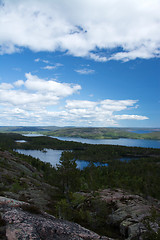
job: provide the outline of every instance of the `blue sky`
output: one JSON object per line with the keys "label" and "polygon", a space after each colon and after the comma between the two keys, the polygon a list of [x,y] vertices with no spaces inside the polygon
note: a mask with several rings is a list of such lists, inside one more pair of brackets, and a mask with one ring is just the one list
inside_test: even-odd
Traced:
{"label": "blue sky", "polygon": [[91,0],[70,0],[66,1],[36,0],[5,0],[0,2],[0,126],[39,126],[46,125],[69,126],[126,127],[160,127],[160,37],[160,2],[156,0],[120,0]]}

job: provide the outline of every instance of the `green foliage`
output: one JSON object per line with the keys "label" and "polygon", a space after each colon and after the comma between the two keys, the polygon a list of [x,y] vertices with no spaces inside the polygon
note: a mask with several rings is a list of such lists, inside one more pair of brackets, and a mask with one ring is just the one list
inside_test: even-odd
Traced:
{"label": "green foliage", "polygon": [[5,225],[6,227],[6,222],[3,218],[2,220],[2,217],[0,213],[0,239],[2,240],[6,240],[6,230]]}
{"label": "green foliage", "polygon": [[67,202],[67,200],[65,199],[61,199],[57,204],[56,206],[57,214],[60,219],[66,219],[71,220],[72,218],[72,210]]}
{"label": "green foliage", "polygon": [[[2,147],[8,149],[15,149],[19,148],[24,149],[37,149],[42,150],[46,148],[64,150],[72,150],[75,159],[77,159],[97,162],[110,162],[116,159],[116,160],[121,158],[122,157],[131,157],[131,158],[135,157],[135,156],[140,158],[148,156],[147,157],[155,155],[160,156],[160,149],[143,148],[131,147],[120,146],[108,145],[99,145],[85,144],[77,142],[67,141],[61,141],[55,138],[45,137],[44,136],[38,137],[25,137],[19,134],[4,134],[0,133],[0,147]],[[18,140],[22,140],[20,139],[26,140],[26,143],[17,144],[15,141]],[[41,164],[33,159],[32,163],[37,169],[37,167],[36,163]]]}
{"label": "green foliage", "polygon": [[[74,151],[64,151],[61,156],[60,163],[56,168],[52,167],[50,163],[46,163],[32,157],[12,152],[12,154],[19,163],[25,162],[25,167],[29,166],[33,174],[30,175],[30,177],[37,179],[37,185],[39,189],[41,187],[41,183],[45,182],[57,187],[56,194],[50,193],[51,199],[48,206],[51,213],[55,213],[61,218],[71,220],[76,222],[103,235],[107,235],[114,238],[120,233],[115,229],[106,225],[106,217],[115,206],[107,205],[100,201],[97,196],[88,198],[74,192],[77,192],[83,191],[96,193],[96,190],[106,188],[119,188],[126,189],[134,193],[142,194],[146,197],[151,196],[160,199],[160,190],[159,186],[160,182],[160,149],[154,149],[136,148],[117,146],[93,145],[71,142],[63,142],[59,140],[46,137],[38,137],[36,138],[26,138],[27,143],[20,145],[22,148],[35,149],[42,149],[45,147],[55,149],[64,149],[68,150],[72,149]],[[13,175],[1,174],[1,179],[5,185],[12,185],[10,190],[16,193],[28,187],[20,180],[21,176],[27,178],[27,174],[22,171],[20,171],[14,179]],[[0,135],[0,145],[10,148],[17,147],[14,139],[22,139],[21,135],[14,134],[12,135],[8,134],[4,136]],[[89,166],[83,170],[77,169],[75,159],[79,159],[102,162],[108,162],[108,167],[101,166],[97,167],[91,162]],[[159,239],[159,233],[152,232],[149,228],[148,239]],[[139,159],[129,161],[128,163],[119,161],[120,157],[138,157]],[[10,166],[2,164],[0,168],[7,168]],[[34,212],[35,206],[30,209],[26,211]],[[20,197],[26,201],[25,197],[21,194]],[[1,163],[3,163],[5,158],[1,158]],[[152,214],[153,220],[155,217],[155,213]]]}
{"label": "green foliage", "polygon": [[87,128],[87,127],[76,128],[64,127],[63,128],[52,126],[46,126],[48,127],[42,126],[44,127],[0,127],[0,132],[5,133],[18,133],[23,134],[25,133],[42,134],[51,136],[74,137],[90,138],[97,139],[107,139],[114,138],[112,139],[121,138],[128,138],[143,139],[141,138],[148,139],[160,139],[160,130],[156,128],[156,132],[155,129],[138,129],[141,130],[149,130],[149,132],[148,133],[138,134],[133,131],[137,129],[131,128],[99,128],[91,127]]}
{"label": "green foliage", "polygon": [[49,136],[68,137],[80,137],[84,138],[101,139],[113,139],[124,138],[143,139],[160,139],[160,131],[152,131],[152,129],[150,133],[139,134],[133,132],[134,129],[120,128],[88,128],[82,127],[84,128],[60,128],[53,131],[49,131],[48,133],[45,133],[51,135]]}
{"label": "green foliage", "polygon": [[112,208],[115,207],[110,204],[107,205],[104,201],[101,200],[97,197],[86,197],[78,193],[75,193],[70,195],[70,201],[66,200],[68,199],[63,199],[58,202],[56,206],[57,213],[57,217],[68,220],[73,221],[80,224],[85,227],[90,229],[102,235],[106,235],[110,237],[118,237],[118,240],[120,235],[120,234],[118,230],[106,224],[106,216],[112,212]]}
{"label": "green foliage", "polygon": [[41,214],[41,210],[36,206],[32,204],[24,204],[20,206],[22,207],[21,208],[25,211],[26,211],[30,213],[37,214]]}
{"label": "green foliage", "polygon": [[151,216],[145,219],[143,223],[145,226],[147,230],[144,234],[143,237],[144,240],[160,240],[160,223],[158,226],[158,231],[154,231],[152,227],[151,228],[151,223],[153,224],[157,222],[159,222],[159,220],[160,216],[158,212],[153,208],[151,211]]}
{"label": "green foliage", "polygon": [[82,195],[76,192],[71,194],[73,195],[71,196],[72,200],[72,204],[73,208],[80,206],[80,204],[82,204],[85,200],[86,198]]}
{"label": "green foliage", "polygon": [[15,192],[13,193],[18,193],[20,191],[24,189],[17,180],[16,182],[12,184],[11,191]]}
{"label": "green foliage", "polygon": [[68,151],[63,151],[59,162],[61,163],[59,164],[57,164],[57,171],[63,193],[67,193],[71,191],[75,191],[79,186],[79,170],[75,167],[77,167],[76,161],[72,152]]}
{"label": "green foliage", "polygon": [[2,218],[1,213],[0,215],[0,227],[2,227],[6,225],[6,221],[3,219]]}
{"label": "green foliage", "polygon": [[160,240],[160,230],[159,228],[158,232],[154,232],[149,226],[148,231],[148,232],[144,234],[143,239],[146,240]]}
{"label": "green foliage", "polygon": [[[63,192],[77,191],[81,190],[85,191],[96,190],[100,188],[109,188],[107,187],[116,188],[124,188],[136,193],[143,193],[145,197],[150,196],[160,199],[160,191],[159,187],[160,179],[160,149],[139,148],[105,145],[93,145],[63,141],[46,137],[40,137],[28,138],[26,137],[27,144],[25,144],[26,148],[41,149],[44,147],[50,147],[56,149],[73,149],[73,152],[67,152],[62,155],[61,163],[56,170],[50,163],[45,163],[32,157],[14,153],[16,157],[20,157],[22,161],[26,161],[39,171],[45,182],[55,186],[60,187]],[[92,164],[82,171],[76,169],[75,159],[79,159],[103,162],[108,162],[109,166],[107,167],[96,167]],[[22,135],[12,134],[1,134],[1,143],[6,141],[6,146],[12,141],[18,138],[22,138]],[[124,156],[129,157],[139,157],[139,159],[129,161],[128,164],[117,160]],[[8,175],[8,181],[6,176],[5,181],[12,183],[12,178]],[[20,186],[16,185],[12,188],[17,192]],[[37,178],[36,171],[33,175]]]}

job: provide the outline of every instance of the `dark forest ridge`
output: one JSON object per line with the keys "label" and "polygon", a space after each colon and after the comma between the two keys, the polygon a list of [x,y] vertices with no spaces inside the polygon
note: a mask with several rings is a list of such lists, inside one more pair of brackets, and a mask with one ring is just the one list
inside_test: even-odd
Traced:
{"label": "dark forest ridge", "polygon": [[77,137],[95,139],[114,139],[123,138],[142,139],[152,139],[159,140],[160,138],[160,128],[119,128],[91,127],[68,127],[46,126],[22,126],[6,127],[1,126],[0,128],[0,132],[14,132],[23,134],[32,133],[42,134],[50,136],[61,137]]}

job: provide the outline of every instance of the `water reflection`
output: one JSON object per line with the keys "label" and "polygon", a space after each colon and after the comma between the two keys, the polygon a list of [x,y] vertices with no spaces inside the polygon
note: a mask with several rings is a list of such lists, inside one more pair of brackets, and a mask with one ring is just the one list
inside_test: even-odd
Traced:
{"label": "water reflection", "polygon": [[[17,149],[16,151],[19,153],[24,154],[29,156],[29,155],[35,158],[39,158],[40,160],[44,162],[48,162],[51,163],[52,166],[56,167],[56,164],[59,164],[59,160],[61,156],[62,150],[59,150],[45,149],[45,151],[35,150],[29,150]],[[83,169],[88,166],[90,162],[88,161],[81,160],[77,160],[76,163],[77,163],[77,167],[82,170]],[[94,163],[95,166],[108,166],[108,164],[103,164],[99,162]]]}

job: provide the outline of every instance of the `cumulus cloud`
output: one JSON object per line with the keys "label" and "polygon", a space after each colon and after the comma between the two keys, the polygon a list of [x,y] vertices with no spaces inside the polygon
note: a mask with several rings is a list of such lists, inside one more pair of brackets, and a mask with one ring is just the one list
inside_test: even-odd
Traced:
{"label": "cumulus cloud", "polygon": [[[27,80],[23,82],[23,90],[17,85],[20,88],[16,89],[14,88],[15,84],[9,88],[0,87],[0,103],[1,101],[0,109],[1,107],[0,116],[0,124],[3,125],[53,125],[64,126],[68,125],[79,126],[118,126],[120,120],[147,120],[148,117],[139,115],[127,114],[123,114],[123,111],[131,111],[131,109],[137,106],[136,104],[139,100],[115,100],[107,99],[100,101],[76,100],[66,100],[65,106],[58,109],[59,100],[76,92],[80,89],[80,85],[70,85],[62,83],[58,83],[53,80],[46,81],[28,73],[26,76]],[[122,110],[122,114],[117,114],[117,112],[121,112]]]}
{"label": "cumulus cloud", "polygon": [[[5,83],[0,84],[0,99],[1,105],[14,105],[18,107],[23,105],[23,107],[27,106],[28,108],[31,106],[36,106],[40,104],[41,106],[56,105],[60,99],[71,95],[75,93],[81,89],[81,85],[75,84],[61,83],[51,79],[51,80],[40,79],[39,77],[30,73],[26,73],[25,75],[26,77],[26,81],[20,80],[17,81],[12,84],[14,85]],[[23,85],[23,89],[19,88]]]}
{"label": "cumulus cloud", "polygon": [[135,105],[138,101],[139,100],[116,100],[106,99],[106,100],[95,102],[91,101],[73,100],[68,100],[66,104],[66,111],[67,115],[65,115],[65,119],[74,121],[75,124],[78,123],[78,124],[95,126],[114,126],[118,125],[117,119],[118,120],[147,120],[148,118],[149,117],[138,115],[128,115],[124,114],[120,115],[116,115],[115,112],[117,112],[125,110],[129,110],[132,105],[133,109]]}
{"label": "cumulus cloud", "polygon": [[144,120],[149,119],[145,116],[135,115],[115,115],[115,112],[118,112],[124,110],[128,110],[130,106],[134,106],[136,104],[137,100],[113,100],[107,99],[103,101],[94,102],[90,101],[67,101],[66,108],[67,108],[68,116],[69,117],[77,119],[77,122],[85,125],[89,124],[95,126],[117,126],[118,124],[117,120],[130,120],[128,119]]}
{"label": "cumulus cloud", "polygon": [[85,105],[86,110],[87,109],[91,108],[90,109],[96,108],[95,107],[97,104],[97,102],[82,100],[71,100],[73,101],[67,100],[66,103],[66,108],[71,109],[83,109]]}
{"label": "cumulus cloud", "polygon": [[[3,0],[0,6],[0,54],[8,53],[9,54],[20,51],[25,47],[35,51],[66,51],[74,56],[89,57],[97,61],[104,62],[111,59],[127,61],[138,57],[146,59],[160,56],[160,1],[158,0],[110,0],[106,1],[102,0],[72,0],[64,1],[36,0],[32,1],[10,0]],[[120,49],[113,53],[116,48]],[[104,55],[99,53],[103,51]]]}
{"label": "cumulus cloud", "polygon": [[22,86],[23,84],[24,86],[24,81],[22,80],[16,80],[18,81],[14,82],[14,85],[18,87]]}
{"label": "cumulus cloud", "polygon": [[13,88],[13,85],[8,83],[1,83],[0,86],[0,90],[8,90]]}
{"label": "cumulus cloud", "polygon": [[[108,58],[104,56],[100,56],[100,55],[94,53],[90,53],[89,56],[90,58],[98,62],[105,62],[112,59],[113,57]],[[118,60],[119,60],[119,59],[118,58]]]}
{"label": "cumulus cloud", "polygon": [[30,90],[31,91],[37,91],[42,93],[51,94],[52,96],[61,97],[66,97],[70,95],[71,95],[79,90],[81,90],[81,86],[77,84],[75,84],[61,83],[54,80],[49,80],[47,81],[43,79],[41,79],[35,75],[33,75],[30,73],[26,73],[25,75],[27,79],[24,84],[26,88]]}

